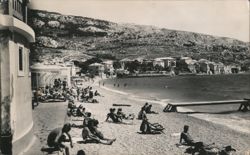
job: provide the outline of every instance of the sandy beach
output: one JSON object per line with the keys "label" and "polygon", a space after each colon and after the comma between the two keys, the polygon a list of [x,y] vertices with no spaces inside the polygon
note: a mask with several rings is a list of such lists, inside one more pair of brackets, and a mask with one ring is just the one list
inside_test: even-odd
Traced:
{"label": "sandy beach", "polygon": [[[138,100],[125,93],[121,93],[104,89],[103,87],[99,87],[97,83],[90,84],[96,91],[96,89],[105,97],[95,97],[99,102],[98,104],[88,103],[82,103],[78,102],[77,104],[81,104],[85,107],[87,111],[91,112],[94,118],[99,120],[99,130],[103,132],[104,136],[108,138],[116,138],[116,141],[111,145],[106,145],[91,143],[84,144],[78,143],[81,139],[81,133],[82,129],[76,128],[72,128],[71,133],[74,142],[74,148],[70,150],[72,155],[76,154],[78,150],[84,150],[87,155],[106,155],[110,154],[123,155],[178,155],[184,154],[185,147],[180,148],[175,145],[179,142],[179,137],[184,125],[190,125],[190,133],[193,137],[195,141],[202,141],[207,144],[215,143],[216,146],[222,147],[228,145],[230,145],[237,150],[234,154],[244,155],[250,151],[250,135],[243,132],[238,132],[223,125],[216,124],[193,117],[186,114],[176,113],[166,113],[162,112],[163,108],[163,105],[156,103],[149,103],[154,105],[153,106],[152,110],[159,112],[159,114],[152,114],[148,115],[149,121],[152,123],[161,123],[165,128],[165,134],[153,135],[149,135],[139,134],[139,130],[141,121],[136,119],[132,122],[132,125],[118,124],[107,122],[105,122],[106,117],[110,107],[117,108],[119,107],[113,107],[112,104],[130,104],[130,107],[122,107],[124,112],[128,114],[133,113],[137,116],[138,113],[141,107],[145,102],[144,100]],[[81,125],[83,118],[68,117],[64,121],[76,124]],[[45,139],[48,133],[43,133],[43,135],[39,134],[43,146],[47,145]],[[36,124],[40,123],[37,128],[41,127],[43,123],[46,124],[43,119],[35,119],[37,120]],[[65,105],[56,103],[52,103],[59,107],[65,107]],[[55,127],[53,126],[47,126],[46,130],[50,130]],[[61,121],[63,121],[65,117],[61,116]],[[39,117],[36,113],[33,117]],[[50,119],[53,120],[52,114]],[[85,86],[89,85],[87,82]],[[59,125],[62,123],[55,123]]]}

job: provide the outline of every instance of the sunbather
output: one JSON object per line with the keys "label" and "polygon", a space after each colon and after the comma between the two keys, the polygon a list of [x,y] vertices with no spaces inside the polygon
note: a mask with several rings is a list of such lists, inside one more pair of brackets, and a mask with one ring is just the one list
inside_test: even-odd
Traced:
{"label": "sunbather", "polygon": [[96,90],[94,94],[96,96],[101,96],[101,94]]}
{"label": "sunbather", "polygon": [[159,134],[163,132],[161,131],[165,129],[162,127],[163,126],[157,123],[151,124],[148,120],[147,118],[144,118],[142,121],[140,128],[140,131],[144,134]]}
{"label": "sunbather", "polygon": [[84,141],[85,139],[85,142],[89,142],[87,141],[98,143],[109,145],[110,145],[117,139],[111,139],[105,138],[101,132],[97,129],[99,122],[97,120],[93,119],[89,119],[87,123],[87,126],[84,127],[82,131],[82,136]]}
{"label": "sunbather", "polygon": [[79,117],[86,117],[85,108],[81,105],[80,104],[76,111],[76,116]]}
{"label": "sunbather", "polygon": [[47,143],[49,147],[52,147],[61,151],[63,150],[61,149],[64,149],[66,154],[67,155],[69,155],[69,147],[62,143],[66,142],[70,142],[71,149],[72,147],[73,149],[73,144],[69,132],[71,129],[71,127],[69,123],[65,123],[67,124],[64,124],[63,128],[57,128],[51,131],[49,135],[48,134]]}
{"label": "sunbather", "polygon": [[145,108],[145,112],[148,114],[159,114],[156,112],[151,110],[152,106],[151,104],[149,105]]}
{"label": "sunbather", "polygon": [[213,145],[215,144],[213,143],[209,145],[204,145],[203,142],[197,142],[194,146],[190,146],[190,147],[186,149],[185,153],[188,153],[194,155],[194,154],[201,155],[230,155],[232,151],[237,151],[230,146],[227,146],[223,148],[221,148],[217,146]]}
{"label": "sunbather", "polygon": [[[189,130],[189,126],[188,125],[184,125],[184,129],[180,136],[180,144],[182,144],[190,146],[194,146],[195,144],[194,140],[193,140],[188,131]],[[181,141],[184,140],[184,142]]]}
{"label": "sunbather", "polygon": [[128,119],[133,120],[134,118],[134,114],[130,114],[127,116],[125,116],[127,115],[122,112],[122,108],[118,108],[117,113],[117,117],[121,119],[121,120],[124,119]]}
{"label": "sunbather", "polygon": [[141,120],[142,120],[148,117],[146,115],[145,109],[146,108],[142,107],[138,115],[138,119]]}
{"label": "sunbather", "polygon": [[142,108],[146,109],[148,107],[148,103],[146,102]]}
{"label": "sunbather", "polygon": [[107,116],[106,120],[107,122],[110,117],[111,119],[114,123],[122,122],[122,119],[118,117],[117,116],[115,113],[115,108],[110,108],[110,113],[107,114]]}

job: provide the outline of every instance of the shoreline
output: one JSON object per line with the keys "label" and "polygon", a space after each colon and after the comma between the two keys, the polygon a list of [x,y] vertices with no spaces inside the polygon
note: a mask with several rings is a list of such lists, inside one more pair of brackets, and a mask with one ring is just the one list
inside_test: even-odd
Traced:
{"label": "shoreline", "polygon": [[[145,100],[138,100],[130,96],[126,92],[125,94],[120,91],[112,90],[114,91],[108,90],[98,84],[100,79],[95,79],[95,82],[91,83],[85,83],[84,86],[91,86],[94,90],[98,90],[104,97],[95,97],[100,102],[96,104],[78,102],[77,104],[81,104],[85,107],[87,111],[92,113],[93,118],[99,120],[99,130],[108,138],[116,138],[117,140],[110,146],[105,145],[88,143],[89,144],[83,144],[75,143],[71,154],[76,154],[77,150],[83,149],[86,154],[97,155],[106,155],[110,154],[125,155],[136,155],[140,154],[145,155],[165,155],[163,154],[172,155],[184,155],[185,149],[187,147],[177,147],[176,144],[179,143],[179,137],[184,125],[190,125],[190,133],[195,141],[202,141],[206,144],[216,143],[215,146],[222,147],[230,145],[238,151],[235,154],[243,155],[250,150],[250,134],[236,131],[224,125],[218,124],[182,113],[166,113],[162,112],[164,106],[157,102],[148,102],[153,105],[152,110],[158,112],[159,114],[152,114],[148,115],[148,118],[151,123],[161,123],[165,128],[165,134],[155,135],[143,135],[138,133],[140,127],[141,121],[136,119],[132,122],[132,125],[117,124],[108,122],[105,122],[106,115],[110,108],[119,108],[111,106],[115,103],[124,104],[130,104],[132,107],[121,107],[126,114],[134,113],[136,117],[140,109],[145,102]],[[72,131],[72,138],[76,141],[81,139],[81,129],[73,128]],[[67,120],[68,122],[80,125],[81,121],[71,118]]]}
{"label": "shoreline", "polygon": [[[230,122],[230,119],[221,118],[217,118],[216,116],[218,115],[214,114],[202,114],[196,113],[198,114],[193,113],[195,114],[184,114],[195,118],[213,123],[227,127],[236,131],[237,132],[242,132],[246,134],[250,134],[250,125],[248,129],[248,127],[242,128],[242,122],[238,122],[238,120],[232,120],[232,122]],[[121,95],[125,95],[129,97],[134,100],[139,101],[152,103],[161,105],[163,110],[168,103],[164,101],[159,101],[147,99],[140,96],[134,96],[128,93],[110,88],[103,86],[99,87],[114,93],[117,93]],[[178,107],[178,113],[190,113],[195,112],[194,110],[187,108],[182,107]],[[240,120],[245,122],[243,123],[245,124],[250,124],[250,120]],[[221,119],[221,121],[219,120]]]}

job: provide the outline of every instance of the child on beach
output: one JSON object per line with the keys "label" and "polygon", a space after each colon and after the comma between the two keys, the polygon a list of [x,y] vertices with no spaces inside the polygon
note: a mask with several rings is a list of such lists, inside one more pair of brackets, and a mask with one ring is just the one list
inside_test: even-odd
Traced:
{"label": "child on beach", "polygon": [[71,131],[71,125],[69,123],[65,123],[67,124],[64,124],[63,128],[57,128],[51,131],[49,135],[48,134],[47,143],[49,147],[52,147],[61,151],[63,150],[61,149],[64,149],[66,154],[67,155],[69,155],[69,147],[64,144],[64,142],[70,142],[71,149],[72,147],[73,149],[73,145],[71,137],[69,133],[70,129]]}

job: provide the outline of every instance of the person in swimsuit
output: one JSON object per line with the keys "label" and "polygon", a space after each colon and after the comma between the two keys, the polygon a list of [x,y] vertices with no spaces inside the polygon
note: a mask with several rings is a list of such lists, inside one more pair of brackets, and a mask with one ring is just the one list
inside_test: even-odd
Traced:
{"label": "person in swimsuit", "polygon": [[50,147],[52,147],[61,151],[63,148],[65,151],[66,155],[69,155],[69,147],[64,144],[64,142],[70,142],[71,149],[72,147],[73,149],[73,145],[72,141],[71,136],[69,133],[69,132],[71,129],[71,125],[68,123],[67,123],[61,128],[57,128],[51,131],[49,135],[48,136],[47,141],[47,145]]}

